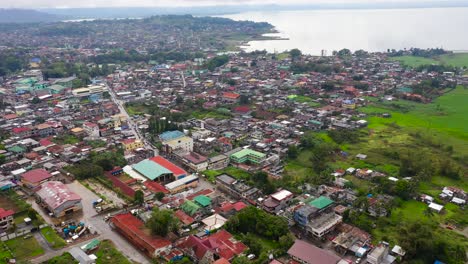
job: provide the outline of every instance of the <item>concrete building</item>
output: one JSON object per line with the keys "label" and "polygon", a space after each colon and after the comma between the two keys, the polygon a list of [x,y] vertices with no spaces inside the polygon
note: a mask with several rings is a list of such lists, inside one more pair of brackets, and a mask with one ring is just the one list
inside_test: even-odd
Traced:
{"label": "concrete building", "polygon": [[0,208],[0,228],[1,230],[5,230],[9,228],[13,223],[14,217],[13,217],[15,213],[13,210],[6,210],[2,208]]}
{"label": "concrete building", "polygon": [[221,174],[216,179],[216,184],[217,188],[226,193],[234,198],[239,199],[255,199],[260,193],[259,189],[253,187],[246,184],[241,181],[238,181],[234,178],[226,174]]}
{"label": "concrete building", "polygon": [[100,133],[98,125],[94,123],[89,122],[85,122],[82,127],[85,132],[91,137],[92,137],[96,138],[100,136]]}
{"label": "concrete building", "polygon": [[195,175],[192,175],[185,177],[165,185],[164,187],[171,193],[176,193],[190,188],[194,188],[198,186],[199,181],[199,177]]}
{"label": "concrete building", "polygon": [[206,167],[210,170],[220,170],[226,168],[229,164],[230,159],[229,158],[228,156],[221,154],[216,156],[215,156],[208,159],[208,167]]}
{"label": "concrete building", "polygon": [[244,163],[248,161],[254,164],[261,164],[265,159],[266,155],[260,152],[256,151],[247,148],[239,151],[235,153],[230,155],[230,158],[232,162],[237,163]]}
{"label": "concrete building", "polygon": [[266,199],[263,201],[262,206],[265,210],[271,213],[277,213],[288,205],[288,203],[293,197],[293,193],[287,190],[282,190],[280,191],[275,193],[271,195]]}
{"label": "concrete building", "polygon": [[57,181],[49,181],[51,182],[46,182],[40,185],[40,189],[36,193],[36,202],[49,212],[56,217],[61,217],[67,214],[69,214],[82,209],[81,198],[79,195],[71,191],[66,185],[61,182]]}
{"label": "concrete building", "polygon": [[182,137],[171,140],[162,142],[164,151],[168,153],[171,153],[175,151],[179,151],[192,152],[193,150],[193,139],[187,136]]}
{"label": "concrete building", "polygon": [[126,140],[122,140],[121,142],[125,151],[133,151],[139,148],[143,148],[144,147],[144,143],[140,140],[132,139],[124,139]]}

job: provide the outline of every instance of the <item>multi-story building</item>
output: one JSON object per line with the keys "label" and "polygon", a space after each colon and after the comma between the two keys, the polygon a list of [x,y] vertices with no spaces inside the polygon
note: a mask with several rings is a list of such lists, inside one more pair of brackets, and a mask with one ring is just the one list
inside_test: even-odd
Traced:
{"label": "multi-story building", "polygon": [[5,230],[9,228],[13,223],[14,218],[13,216],[15,212],[12,210],[6,210],[2,208],[0,208],[0,229]]}
{"label": "multi-story building", "polygon": [[237,163],[241,163],[250,162],[254,164],[260,164],[264,162],[266,155],[260,152],[246,148],[230,155],[230,158],[232,162]]}
{"label": "multi-story building", "polygon": [[260,193],[259,189],[250,186],[241,181],[239,181],[232,177],[226,174],[221,174],[216,179],[216,185],[219,189],[233,197],[237,199],[255,199]]}
{"label": "multi-story building", "polygon": [[140,140],[134,139],[126,139],[122,141],[121,142],[123,146],[125,151],[132,151],[137,149],[142,148],[144,147],[144,143]]}

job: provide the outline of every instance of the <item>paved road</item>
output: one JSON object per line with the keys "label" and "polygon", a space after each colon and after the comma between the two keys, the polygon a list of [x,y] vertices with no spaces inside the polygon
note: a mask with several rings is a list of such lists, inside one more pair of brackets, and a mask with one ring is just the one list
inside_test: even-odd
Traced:
{"label": "paved road", "polygon": [[138,131],[137,126],[133,121],[133,120],[130,116],[126,110],[124,106],[124,102],[118,99],[114,91],[108,86],[107,86],[112,100],[118,107],[120,111],[121,114],[125,115],[128,121],[129,129],[131,129],[136,139],[141,140],[144,144],[146,148],[151,149],[154,151],[155,155],[158,155],[158,149],[151,144],[148,140],[141,135],[139,129]]}
{"label": "paved road", "polygon": [[[119,234],[112,229],[104,220],[102,215],[98,215],[92,205],[92,202],[100,198],[77,181],[75,181],[67,185],[71,190],[81,196],[82,200],[83,210],[82,208],[83,213],[78,216],[76,220],[82,221],[89,227],[92,232],[96,231],[99,235],[97,238],[101,240],[107,239],[112,241],[121,253],[134,262],[143,264],[150,263],[149,259]],[[33,260],[32,263],[40,263],[55,256],[60,255],[70,249],[68,248],[58,250],[46,250],[45,254]],[[33,206],[50,225],[54,221],[39,208],[33,204]],[[75,245],[81,246],[87,243],[85,242]]]}

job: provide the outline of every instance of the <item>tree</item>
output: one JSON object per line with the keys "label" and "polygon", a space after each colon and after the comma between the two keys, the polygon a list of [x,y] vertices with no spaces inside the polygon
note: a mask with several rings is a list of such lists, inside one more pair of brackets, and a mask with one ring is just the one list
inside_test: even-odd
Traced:
{"label": "tree", "polygon": [[253,173],[252,179],[254,182],[260,185],[261,185],[265,184],[268,180],[268,174],[266,172],[262,171],[259,171],[254,174]]}
{"label": "tree", "polygon": [[29,218],[33,221],[38,219],[37,214],[35,210],[31,208],[31,210],[30,208],[27,212],[28,218]]}
{"label": "tree", "polygon": [[289,55],[290,53],[291,58],[294,60],[298,58],[302,55],[302,53],[299,49],[295,48],[295,49],[290,50]]}
{"label": "tree", "polygon": [[296,145],[291,145],[288,147],[288,151],[287,154],[289,159],[296,159],[298,157],[299,151]]}
{"label": "tree", "polygon": [[157,192],[155,195],[155,196],[158,201],[162,201],[162,200],[165,196],[166,195],[162,192]]}
{"label": "tree", "polygon": [[144,194],[142,190],[136,190],[134,196],[134,200],[135,204],[140,205],[144,203]]}
{"label": "tree", "polygon": [[339,51],[338,51],[337,55],[340,57],[352,56],[350,55],[352,54],[351,51],[348,49],[343,49]]}
{"label": "tree", "polygon": [[177,95],[176,99],[176,103],[177,105],[181,105],[184,101],[182,96],[178,95]]}
{"label": "tree", "polygon": [[153,210],[152,214],[146,225],[149,227],[154,235],[158,235],[164,237],[170,232],[176,231],[178,226],[178,219],[174,216],[173,211],[169,210],[160,210],[156,206]]}
{"label": "tree", "polygon": [[249,96],[242,94],[240,96],[240,103],[241,105],[245,105],[249,104],[250,99]]}
{"label": "tree", "polygon": [[41,101],[38,97],[34,97],[31,102],[33,104],[37,104],[41,102]]}

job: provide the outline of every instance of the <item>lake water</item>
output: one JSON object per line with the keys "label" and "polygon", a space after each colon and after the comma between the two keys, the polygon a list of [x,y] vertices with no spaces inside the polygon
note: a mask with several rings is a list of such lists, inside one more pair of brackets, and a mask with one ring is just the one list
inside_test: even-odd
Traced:
{"label": "lake water", "polygon": [[425,9],[407,9],[321,10],[261,12],[249,12],[222,16],[236,20],[249,20],[259,22],[270,22],[280,33],[272,35],[287,38],[289,40],[278,40],[256,41],[249,42],[248,46],[243,47],[246,51],[261,50],[265,49],[270,52],[281,52],[294,48],[298,48],[305,53],[319,55],[322,50],[326,50],[327,54],[331,56],[332,51],[347,48],[353,50],[363,49],[369,51],[385,51],[389,49],[401,49],[414,47],[421,48],[430,48],[441,47],[448,50],[468,50],[468,8],[429,8]]}

